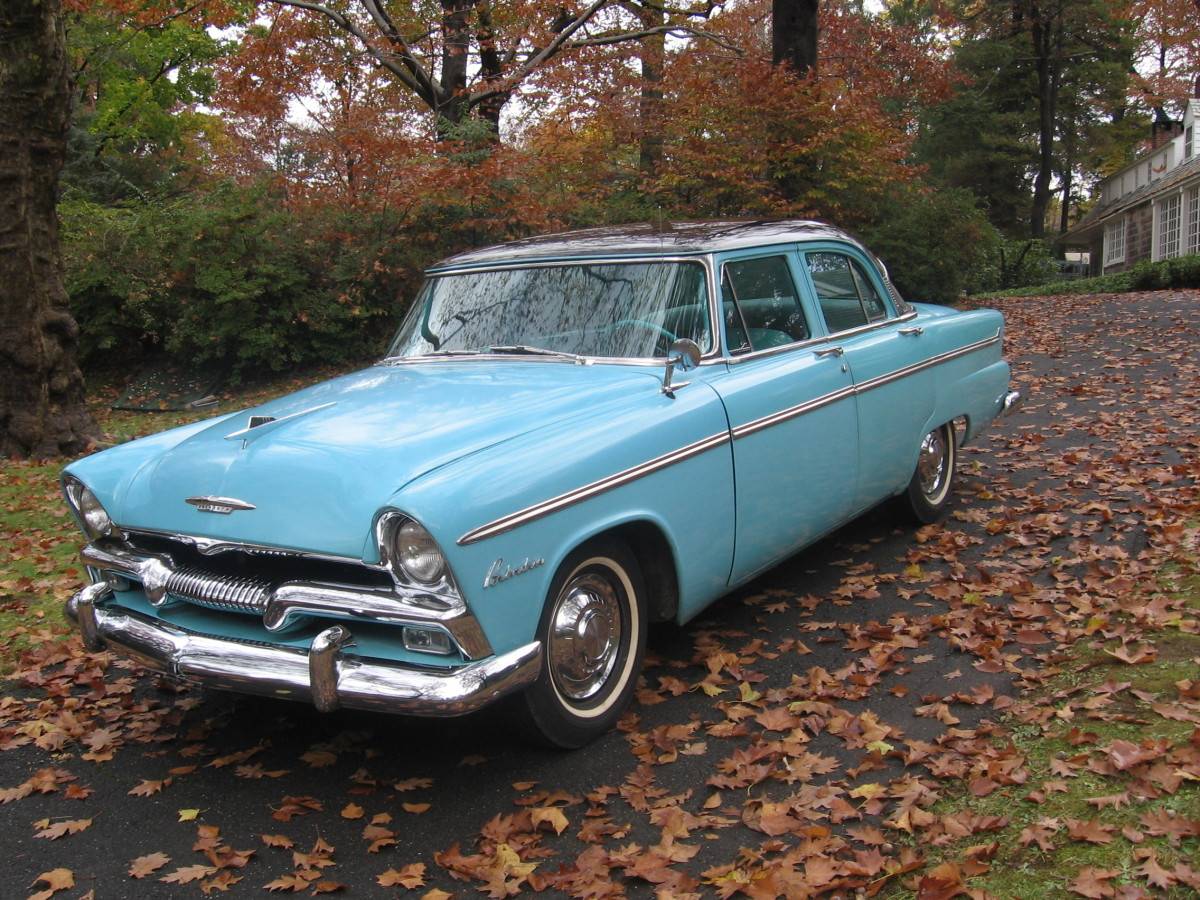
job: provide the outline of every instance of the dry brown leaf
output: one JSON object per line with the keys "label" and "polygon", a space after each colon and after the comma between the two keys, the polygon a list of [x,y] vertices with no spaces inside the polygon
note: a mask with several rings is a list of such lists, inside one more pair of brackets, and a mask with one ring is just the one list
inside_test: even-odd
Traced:
{"label": "dry brown leaf", "polygon": [[138,879],[144,878],[166,865],[170,860],[169,856],[161,852],[156,852],[151,854],[138,857],[131,861],[128,873],[131,877]]}
{"label": "dry brown leaf", "polygon": [[218,867],[198,864],[179,868],[159,878],[161,882],[173,884],[185,884],[202,879],[218,872]]}
{"label": "dry brown leaf", "polygon": [[375,878],[379,885],[385,887],[401,886],[411,891],[424,885],[425,863],[415,863],[405,866],[400,869],[390,868]]}

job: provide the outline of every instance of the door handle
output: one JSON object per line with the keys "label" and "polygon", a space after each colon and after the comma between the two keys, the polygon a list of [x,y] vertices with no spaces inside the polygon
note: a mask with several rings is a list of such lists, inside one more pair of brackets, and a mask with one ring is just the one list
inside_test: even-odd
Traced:
{"label": "door handle", "polygon": [[899,329],[899,334],[917,336],[924,334],[924,328],[920,326],[912,326]]}
{"label": "door handle", "polygon": [[834,357],[842,357],[844,353],[843,347],[839,346],[830,347],[816,350],[814,352],[816,356],[822,358],[831,356]]}

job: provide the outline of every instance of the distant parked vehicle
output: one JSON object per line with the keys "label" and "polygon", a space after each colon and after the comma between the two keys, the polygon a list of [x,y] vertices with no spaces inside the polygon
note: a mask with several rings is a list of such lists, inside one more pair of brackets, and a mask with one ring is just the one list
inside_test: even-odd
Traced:
{"label": "distant parked vehicle", "polygon": [[455,256],[434,267],[384,359],[368,368],[250,409],[124,444],[71,464],[63,476],[65,496],[88,540],[81,554],[93,581],[66,606],[90,649],[110,648],[158,671],[213,687],[311,702],[323,711],[343,707],[425,715],[456,715],[521,691],[520,713],[548,742],[579,747],[611,727],[635,689],[650,622],[688,620],[723,595],[881,501],[898,496],[922,522],[937,519],[951,498],[959,431],[970,440],[1019,401],[1001,353],[1003,317],[990,309],[964,312],[902,301],[875,256],[848,235],[821,223],[720,222],[600,229],[530,239]]}

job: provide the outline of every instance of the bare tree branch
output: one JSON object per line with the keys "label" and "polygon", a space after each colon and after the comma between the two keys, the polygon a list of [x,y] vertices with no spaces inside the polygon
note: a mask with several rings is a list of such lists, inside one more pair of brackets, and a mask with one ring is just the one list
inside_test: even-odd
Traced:
{"label": "bare tree branch", "polygon": [[672,35],[678,37],[690,36],[705,39],[740,56],[746,55],[744,49],[716,34],[689,26],[679,24],[658,26],[643,30],[597,35],[567,44],[563,49],[573,49],[606,45],[637,40],[659,34]]}
{"label": "bare tree branch", "polygon": [[558,53],[574,34],[586,25],[594,15],[611,2],[611,0],[595,0],[585,10],[564,28],[543,48],[535,53],[503,81],[503,86],[495,86],[469,96],[471,106],[510,90],[522,81],[545,62]]}
{"label": "bare tree branch", "polygon": [[324,15],[341,28],[359,40],[374,59],[391,72],[407,87],[415,93],[430,107],[436,107],[439,98],[414,77],[407,67],[396,62],[395,55],[377,48],[364,32],[351,20],[339,12],[321,4],[307,0],[271,0],[280,5],[303,9]]}
{"label": "bare tree branch", "polygon": [[425,85],[432,96],[440,92],[431,75],[419,61],[384,8],[375,0],[361,0],[362,4],[383,34],[398,50],[401,63],[411,72],[415,80]]}

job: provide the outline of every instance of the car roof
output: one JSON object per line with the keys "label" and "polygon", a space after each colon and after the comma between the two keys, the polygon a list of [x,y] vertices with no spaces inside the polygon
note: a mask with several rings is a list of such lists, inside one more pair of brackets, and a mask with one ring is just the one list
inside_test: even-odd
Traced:
{"label": "car roof", "polygon": [[859,242],[843,230],[821,222],[809,220],[720,220],[665,223],[660,225],[647,223],[592,228],[531,237],[469,251],[445,259],[430,268],[430,273],[444,270],[527,261],[595,257],[687,255],[734,250],[764,245],[822,240],[840,240],[861,247]]}

